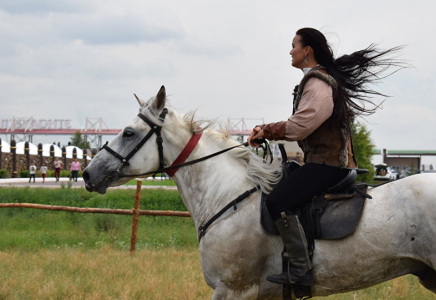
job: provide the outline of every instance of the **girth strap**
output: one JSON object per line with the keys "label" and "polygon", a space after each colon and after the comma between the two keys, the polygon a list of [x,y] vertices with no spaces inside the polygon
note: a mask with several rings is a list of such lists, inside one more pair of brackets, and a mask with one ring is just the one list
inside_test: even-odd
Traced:
{"label": "girth strap", "polygon": [[253,193],[260,189],[259,185],[247,191],[240,195],[229,203],[222,209],[209,220],[205,225],[201,225],[198,230],[199,232],[199,237],[198,235],[199,242],[204,235],[205,235],[207,228],[223,214],[229,209],[233,206],[234,210],[238,209],[237,208],[236,204],[240,202]]}

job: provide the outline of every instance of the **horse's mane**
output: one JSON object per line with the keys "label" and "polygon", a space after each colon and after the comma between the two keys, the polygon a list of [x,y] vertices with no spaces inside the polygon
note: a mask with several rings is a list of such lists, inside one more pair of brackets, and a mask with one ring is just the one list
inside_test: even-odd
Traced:
{"label": "horse's mane", "polygon": [[[255,186],[259,185],[262,191],[268,194],[272,189],[282,178],[282,166],[279,160],[275,159],[271,164],[255,154],[248,147],[238,147],[231,150],[230,154],[241,163],[245,165],[247,169],[247,177]],[[223,145],[224,148],[229,148],[238,144],[237,142],[229,138],[228,131],[224,133],[213,130],[208,130],[204,132],[218,144]]]}
{"label": "horse's mane", "polygon": [[[217,144],[222,145],[227,148],[237,145],[238,143],[230,138],[230,131],[221,126],[220,132],[211,128],[217,120],[195,119],[195,111],[191,111],[183,115],[171,110],[167,113],[172,116],[164,122],[159,117],[158,113],[151,104],[154,100],[154,96],[140,109],[142,113],[153,122],[164,127],[172,125],[189,129],[194,133],[203,132]],[[252,183],[255,186],[259,185],[262,191],[268,194],[272,189],[282,178],[282,166],[280,160],[275,160],[270,164],[266,162],[261,158],[253,153],[248,147],[237,147],[229,152],[233,157],[246,166],[247,170],[247,177]],[[150,109],[142,109],[147,106]]]}

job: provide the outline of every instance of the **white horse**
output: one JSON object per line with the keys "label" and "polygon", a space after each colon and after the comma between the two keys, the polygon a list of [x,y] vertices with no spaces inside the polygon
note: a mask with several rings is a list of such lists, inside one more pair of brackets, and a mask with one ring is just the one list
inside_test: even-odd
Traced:
{"label": "white horse", "polygon": [[[431,174],[413,176],[368,190],[373,199],[367,199],[362,219],[354,234],[339,240],[317,240],[313,259],[314,267],[314,285],[312,290],[313,296],[323,296],[365,288],[407,274],[415,274],[426,288],[436,293],[436,176]],[[206,283],[214,289],[212,300],[249,299],[281,299],[283,287],[266,281],[266,276],[281,273],[281,253],[283,246],[280,237],[266,233],[259,222],[260,192],[257,191],[238,204],[237,210],[231,208],[210,226],[199,243],[201,264]],[[247,148],[240,147],[220,155],[198,163],[180,168],[174,176],[174,180],[197,229],[240,194],[259,185],[266,192],[270,191],[272,185],[280,179],[276,172],[281,168],[279,164],[267,165]],[[122,184],[134,177],[119,177],[146,173],[159,169],[159,156],[155,137],[149,124],[139,117],[135,118],[108,146],[118,154],[118,158],[108,151],[100,151],[83,172],[87,190],[105,193],[108,187]],[[203,135],[187,160],[191,161],[237,144],[226,136],[210,129],[198,129],[199,124],[193,121],[191,114],[184,116],[170,110],[164,120],[158,117],[167,103],[163,86],[158,94],[146,103],[138,99],[141,105],[140,112],[155,124],[161,127],[164,165],[170,165],[182,151],[194,132],[203,131]],[[131,157],[128,163],[119,163],[148,134],[152,136]]]}

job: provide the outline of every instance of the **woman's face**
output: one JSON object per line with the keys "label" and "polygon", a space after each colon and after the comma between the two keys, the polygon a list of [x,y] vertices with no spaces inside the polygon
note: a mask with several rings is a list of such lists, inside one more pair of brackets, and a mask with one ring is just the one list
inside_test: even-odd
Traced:
{"label": "woman's face", "polygon": [[292,51],[291,49],[290,54],[292,57],[292,65],[293,67],[302,69],[306,67],[305,56],[304,48],[301,42],[301,38],[298,34],[293,38],[292,45]]}

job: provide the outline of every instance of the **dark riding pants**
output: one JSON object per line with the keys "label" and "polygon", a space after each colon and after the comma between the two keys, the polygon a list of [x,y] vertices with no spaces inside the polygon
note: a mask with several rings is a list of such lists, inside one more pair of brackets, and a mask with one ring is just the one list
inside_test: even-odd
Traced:
{"label": "dark riding pants", "polygon": [[266,204],[273,220],[280,218],[282,212],[284,212],[288,215],[294,214],[293,210],[297,207],[299,207],[312,200],[313,197],[320,194],[330,187],[336,184],[348,174],[349,170],[333,166],[314,163],[307,163],[293,172],[286,178],[279,183],[268,196],[267,199]]}

